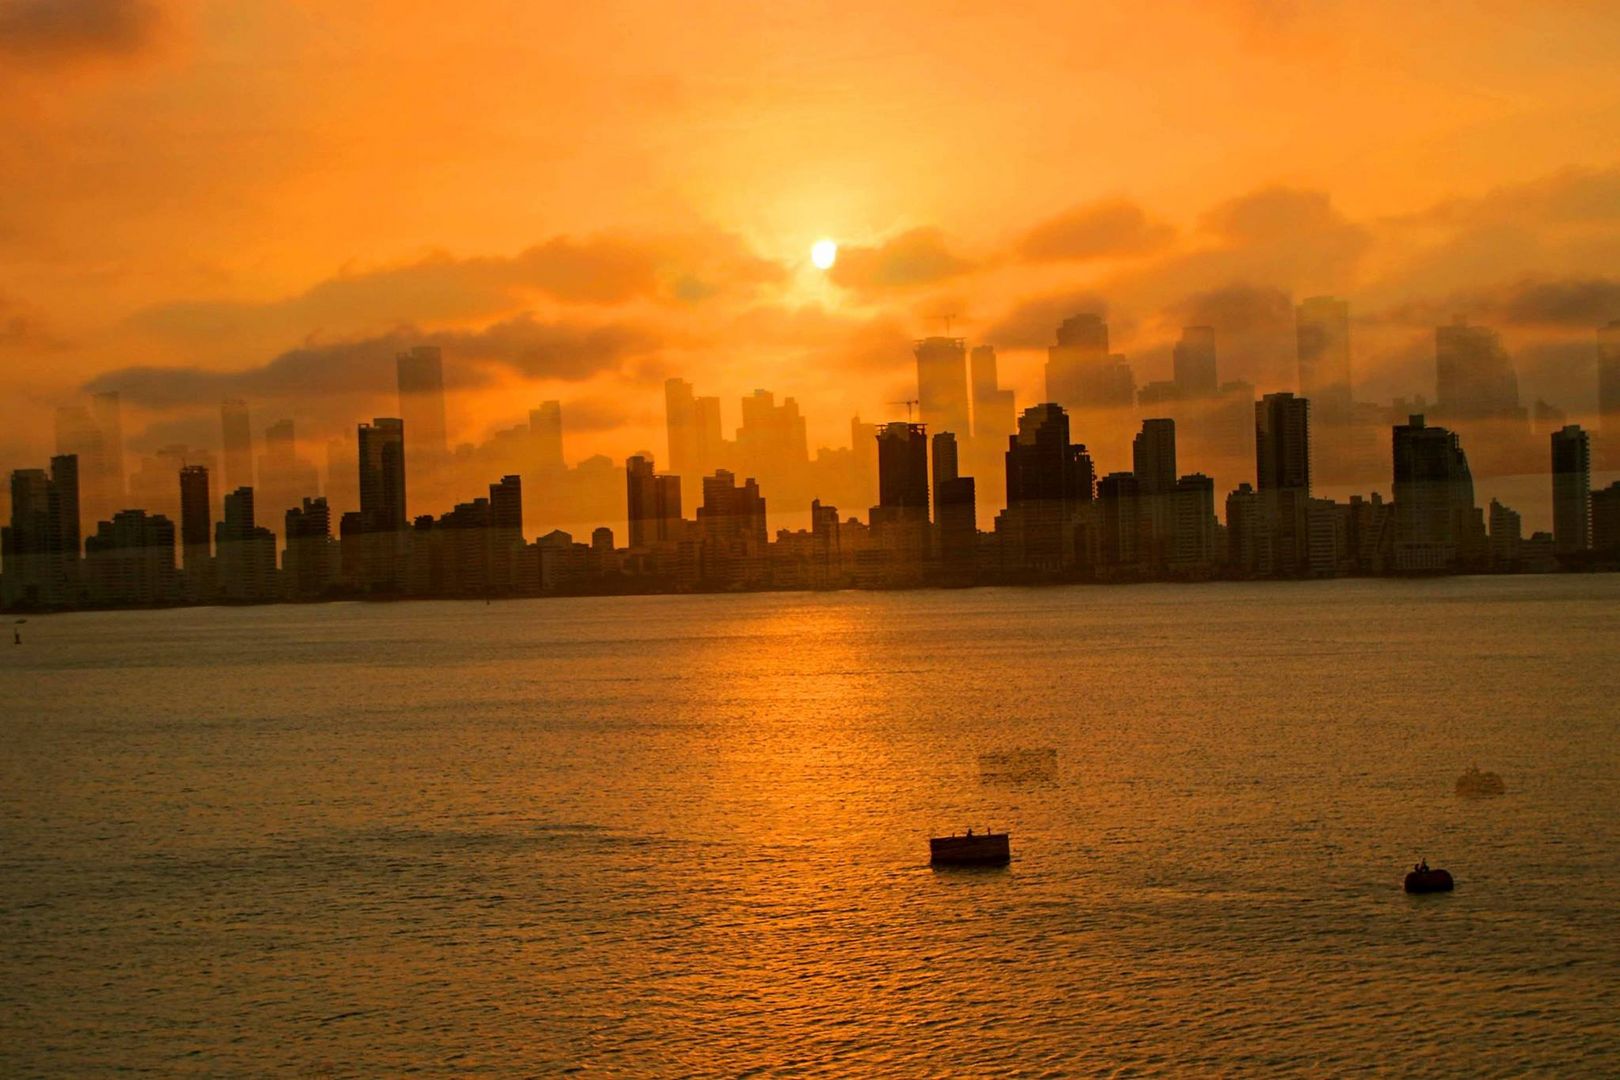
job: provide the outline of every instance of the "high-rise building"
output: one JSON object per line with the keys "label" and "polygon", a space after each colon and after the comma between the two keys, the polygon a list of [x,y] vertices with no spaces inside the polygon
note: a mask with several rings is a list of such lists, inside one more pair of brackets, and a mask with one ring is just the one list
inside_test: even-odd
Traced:
{"label": "high-rise building", "polygon": [[1141,542],[1145,528],[1140,483],[1135,475],[1129,472],[1114,472],[1100,478],[1096,485],[1096,497],[1099,538],[1096,554],[1098,563],[1106,567],[1128,567],[1137,564],[1142,557]]}
{"label": "high-rise building", "polygon": [[1309,401],[1286,392],[1266,395],[1254,405],[1257,484],[1259,490],[1298,490],[1309,496],[1310,489]]}
{"label": "high-rise building", "polygon": [[1591,493],[1591,533],[1593,550],[1608,557],[1620,556],[1620,480]]}
{"label": "high-rise building", "polygon": [[228,489],[254,486],[255,480],[250,415],[247,404],[239,399],[225,399],[221,405],[224,476],[224,486]]}
{"label": "high-rise building", "polygon": [[959,448],[955,434],[948,432],[938,432],[932,437],[934,514],[938,556],[947,566],[959,569],[971,568],[977,553],[976,493],[974,478],[959,475]]}
{"label": "high-rise building", "polygon": [[[790,397],[777,404],[772,392],[757,388],[750,396],[743,398],[741,404],[742,422],[737,431],[737,452],[745,468],[758,477],[773,491],[793,490],[802,485],[809,459],[806,425],[795,399]],[[699,416],[700,431],[704,420]]]}
{"label": "high-rise building", "polygon": [[1154,418],[1143,420],[1140,431],[1133,440],[1133,471],[1144,495],[1166,494],[1175,487],[1177,473],[1175,420],[1166,418]]}
{"label": "high-rise building", "polygon": [[972,427],[975,440],[999,453],[1001,441],[1016,429],[1016,416],[1013,390],[1000,388],[997,355],[993,346],[981,345],[972,349],[970,355],[970,370],[973,414]]}
{"label": "high-rise building", "polygon": [[299,500],[314,495],[319,485],[315,467],[297,455],[294,422],[290,419],[282,419],[268,426],[264,434],[263,451],[259,459],[256,498],[262,516],[274,518],[277,513],[299,505]]}
{"label": "high-rise building", "polygon": [[1306,515],[1311,491],[1309,401],[1286,392],[1265,395],[1254,407],[1257,486],[1270,540],[1274,572],[1285,575],[1306,573],[1309,563],[1308,539]]}
{"label": "high-rise building", "polygon": [[410,432],[410,442],[406,449],[408,466],[416,476],[432,475],[441,467],[447,457],[447,430],[442,355],[440,348],[433,346],[418,346],[397,356],[396,360],[400,415]]}
{"label": "high-rise building", "polygon": [[1019,418],[1017,433],[1009,437],[1005,460],[1007,507],[995,524],[1004,568],[1015,573],[1029,571],[1056,572],[1073,563],[1074,555],[1073,523],[1076,512],[1093,500],[1095,477],[1094,467],[1084,445],[1069,443],[1069,417],[1060,405],[1048,402],[1025,409]]}
{"label": "high-rise building", "polygon": [[1412,415],[1408,424],[1394,426],[1392,439],[1395,540],[1395,568],[1404,571],[1445,570],[1460,561],[1479,559],[1486,551],[1483,517],[1474,505],[1474,490],[1468,461],[1457,436],[1443,427],[1428,426],[1421,415]]}
{"label": "high-rise building", "polygon": [[1462,420],[1523,418],[1526,412],[1520,406],[1516,373],[1498,334],[1489,328],[1469,325],[1464,317],[1458,315],[1452,325],[1436,327],[1436,347],[1438,407],[1448,418]]}
{"label": "high-rise building", "polygon": [[698,445],[699,440],[696,401],[692,385],[684,379],[668,378],[665,385],[666,423],[670,467],[675,473],[688,475],[701,474]]}
{"label": "high-rise building", "polygon": [[96,426],[100,433],[103,452],[103,485],[107,493],[116,501],[123,500],[127,489],[121,416],[120,395],[115,390],[93,394],[91,398],[91,412]]}
{"label": "high-rise building", "polygon": [[212,530],[209,470],[203,465],[185,465],[179,470],[182,568],[188,580],[193,582],[206,576],[211,559],[211,546],[210,537]]}
{"label": "high-rise building", "polygon": [[285,547],[282,570],[286,585],[285,592],[294,598],[305,599],[319,598],[329,592],[335,580],[338,567],[337,546],[331,536],[331,512],[326,499],[304,497],[300,506],[288,509],[284,516]]}
{"label": "high-rise building", "polygon": [[641,454],[627,458],[626,472],[629,545],[632,549],[641,548],[656,542],[680,539],[680,524],[682,513],[679,475],[657,475],[651,455]]}
{"label": "high-rise building", "polygon": [[921,515],[923,521],[927,522],[929,509],[928,458],[928,444],[924,425],[907,422],[892,422],[881,426],[876,436],[879,484],[879,506],[887,510],[902,510],[911,516]]}
{"label": "high-rise building", "polygon": [[1349,419],[1353,397],[1349,331],[1349,302],[1332,297],[1322,296],[1307,299],[1296,307],[1296,329],[1300,394],[1311,401],[1320,419],[1331,424]]}
{"label": "high-rise building", "polygon": [[363,528],[369,532],[405,531],[406,525],[406,472],[404,422],[397,418],[375,418],[371,424],[359,424],[358,431],[359,501]]}
{"label": "high-rise building", "polygon": [[557,471],[566,467],[564,458],[562,420],[559,400],[544,401],[529,413],[532,456],[535,466],[541,471]]}
{"label": "high-rise building", "polygon": [[1167,561],[1173,568],[1212,567],[1215,563],[1218,526],[1215,515],[1215,488],[1213,478],[1200,473],[1180,476],[1170,497],[1172,509],[1169,532],[1170,540]]}
{"label": "high-rise building", "polygon": [[79,463],[76,455],[58,455],[52,458],[50,472],[38,469],[15,470],[10,476],[11,524],[0,531],[0,567],[3,571],[4,601],[9,606],[57,606],[78,600],[80,575]]}
{"label": "high-rise building", "polygon": [[1553,496],[1554,549],[1562,553],[1582,552],[1591,547],[1590,470],[1590,441],[1587,433],[1578,425],[1568,425],[1550,435]]}
{"label": "high-rise building", "polygon": [[136,509],[120,511],[109,520],[100,521],[96,532],[85,539],[85,581],[89,598],[94,602],[109,604],[149,604],[174,602],[179,596],[174,558],[174,525],[167,517]]}
{"label": "high-rise building", "polygon": [[1095,314],[1078,314],[1064,321],[1058,328],[1056,344],[1049,347],[1046,368],[1047,397],[1067,410],[1130,407],[1135,405],[1135,385],[1130,369],[1120,356],[1109,353],[1108,327],[1101,317]]}
{"label": "high-rise building", "polygon": [[914,349],[917,371],[919,415],[921,423],[938,431],[950,431],[965,440],[971,436],[968,387],[967,357],[964,339],[944,337],[929,337],[915,342]]}
{"label": "high-rise building", "polygon": [[1181,339],[1173,348],[1173,380],[1178,396],[1189,399],[1214,397],[1218,389],[1215,330],[1209,326],[1190,326],[1183,328]]}
{"label": "high-rise building", "polygon": [[489,485],[491,514],[491,524],[493,528],[521,540],[523,533],[523,516],[522,483],[520,475],[509,474],[502,477],[500,481]]}
{"label": "high-rise building", "polygon": [[1620,318],[1599,329],[1597,337],[1598,408],[1601,422],[1601,429],[1608,443],[1620,444]]}
{"label": "high-rise building", "polygon": [[228,600],[264,601],[276,596],[276,540],[273,532],[256,524],[254,490],[250,487],[240,487],[225,495],[223,519],[215,528],[216,578],[221,595]]}
{"label": "high-rise building", "polygon": [[1521,515],[1493,498],[1489,504],[1488,526],[1488,545],[1492,563],[1499,568],[1511,568],[1518,562],[1523,539]]}

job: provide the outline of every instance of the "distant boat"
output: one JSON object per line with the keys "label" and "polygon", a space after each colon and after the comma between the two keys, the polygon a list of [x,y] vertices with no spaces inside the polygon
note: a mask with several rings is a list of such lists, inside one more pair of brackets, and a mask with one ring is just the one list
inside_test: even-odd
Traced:
{"label": "distant boat", "polygon": [[1437,868],[1430,868],[1425,859],[1415,866],[1406,876],[1404,882],[1404,891],[1410,894],[1416,894],[1454,891],[1454,880],[1448,870]]}
{"label": "distant boat", "polygon": [[970,829],[967,834],[930,838],[931,864],[935,866],[1000,866],[1010,863],[1010,834],[990,832],[976,834]]}
{"label": "distant boat", "polygon": [[1476,765],[1471,767],[1456,780],[1455,791],[1458,796],[1478,798],[1499,796],[1505,794],[1505,784],[1501,776],[1494,772],[1482,772]]}

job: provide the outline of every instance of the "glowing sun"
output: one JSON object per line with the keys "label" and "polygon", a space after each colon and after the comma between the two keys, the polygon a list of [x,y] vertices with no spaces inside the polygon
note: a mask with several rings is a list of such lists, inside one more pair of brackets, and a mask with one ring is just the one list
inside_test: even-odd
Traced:
{"label": "glowing sun", "polygon": [[830,239],[821,239],[814,243],[811,249],[811,258],[814,265],[821,270],[829,269],[836,260],[838,249],[837,243]]}

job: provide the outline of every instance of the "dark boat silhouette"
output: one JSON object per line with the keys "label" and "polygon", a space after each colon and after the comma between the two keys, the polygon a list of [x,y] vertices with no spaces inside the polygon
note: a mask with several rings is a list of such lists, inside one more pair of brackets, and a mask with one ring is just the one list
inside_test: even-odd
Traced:
{"label": "dark boat silhouette", "polygon": [[1010,834],[990,832],[976,834],[970,829],[967,834],[930,838],[931,864],[935,866],[1001,866],[1010,863]]}
{"label": "dark boat silhouette", "polygon": [[1406,874],[1404,885],[1404,891],[1410,894],[1416,894],[1454,891],[1454,881],[1449,871],[1439,868],[1430,868],[1424,859]]}
{"label": "dark boat silhouette", "polygon": [[1476,765],[1471,767],[1456,780],[1455,791],[1458,796],[1474,798],[1481,798],[1499,796],[1505,794],[1505,784],[1501,776],[1494,772],[1482,772]]}

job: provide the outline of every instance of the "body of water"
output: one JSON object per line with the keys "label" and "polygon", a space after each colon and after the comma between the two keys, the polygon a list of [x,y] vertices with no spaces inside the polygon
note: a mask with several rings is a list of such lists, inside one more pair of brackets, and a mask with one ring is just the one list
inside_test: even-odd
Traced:
{"label": "body of water", "polygon": [[[123,1068],[173,1074],[541,1073],[577,1067],[610,1075],[780,1073],[1031,1075],[1272,1071],[1615,1075],[1620,1051],[1620,575],[684,597],[177,610],[33,617],[0,661],[0,1073],[82,1075]],[[1014,860],[1002,871],[931,871],[927,837],[972,826],[1011,829]],[[981,776],[979,754],[1023,748],[1056,749],[1051,775]],[[1400,878],[1420,856],[1455,873],[1455,894],[1408,898]],[[1470,802],[1453,794],[1455,777],[1474,762],[1505,777],[1506,796]]]}

